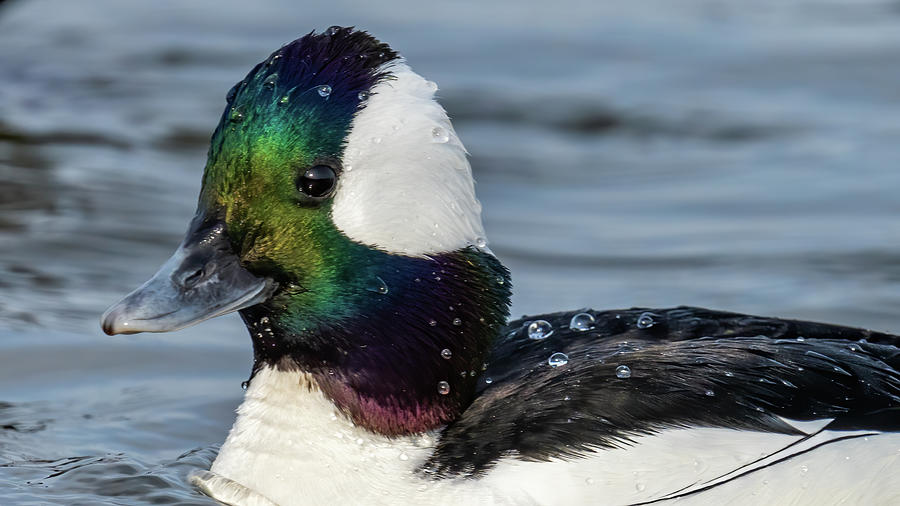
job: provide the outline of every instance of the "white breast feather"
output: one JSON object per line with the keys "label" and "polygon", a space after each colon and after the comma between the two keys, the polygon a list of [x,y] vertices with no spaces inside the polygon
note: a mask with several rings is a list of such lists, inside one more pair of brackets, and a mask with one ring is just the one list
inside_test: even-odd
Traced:
{"label": "white breast feather", "polygon": [[[900,505],[900,433],[880,434],[824,445],[780,463],[764,466],[789,454],[778,451],[803,437],[724,429],[675,429],[639,438],[631,446],[597,452],[581,459],[528,462],[506,457],[483,478],[430,481],[414,471],[431,455],[435,435],[392,438],[378,436],[356,426],[342,416],[322,393],[310,386],[310,378],[302,372],[280,372],[266,367],[255,376],[238,411],[238,418],[210,471],[198,473],[192,480],[209,495],[225,503],[253,506],[295,505],[622,505],[662,498],[678,490],[703,488],[704,484],[721,482],[740,466],[755,470],[734,480],[676,501],[680,505],[857,505]],[[822,441],[852,433],[823,433],[805,442],[803,448],[812,448]],[[812,432],[819,427],[797,425]]]}
{"label": "white breast feather", "polygon": [[482,244],[484,232],[481,220],[481,206],[476,198],[472,176],[465,149],[456,134],[445,111],[434,99],[436,85],[424,79],[402,62],[386,64],[395,78],[386,80],[374,86],[364,108],[354,117],[343,157],[343,170],[335,196],[332,218],[336,226],[351,239],[395,253],[416,256],[451,251],[473,244]]}

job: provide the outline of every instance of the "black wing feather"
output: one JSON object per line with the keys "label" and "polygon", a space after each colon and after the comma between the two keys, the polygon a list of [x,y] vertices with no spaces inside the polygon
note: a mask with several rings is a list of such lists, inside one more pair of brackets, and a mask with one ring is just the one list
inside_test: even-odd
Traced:
{"label": "black wing feather", "polygon": [[[575,311],[525,318],[508,325],[479,384],[478,396],[460,418],[447,427],[424,471],[444,476],[479,475],[506,454],[529,460],[582,456],[599,449],[628,445],[635,436],[675,427],[719,427],[785,433],[800,433],[781,418],[797,420],[835,419],[829,427],[839,430],[866,429],[900,431],[900,337],[878,332],[826,324],[750,316],[688,307],[655,310],[641,308],[602,312],[586,311],[595,317],[594,329],[580,333],[567,327]],[[530,340],[524,327],[537,318],[549,321],[555,330],[546,340]],[[568,364],[554,368],[548,365],[548,357],[557,351],[568,355]],[[621,364],[630,368],[631,377],[618,378],[615,371]],[[641,316],[652,318],[652,325],[639,328],[636,323]]]}

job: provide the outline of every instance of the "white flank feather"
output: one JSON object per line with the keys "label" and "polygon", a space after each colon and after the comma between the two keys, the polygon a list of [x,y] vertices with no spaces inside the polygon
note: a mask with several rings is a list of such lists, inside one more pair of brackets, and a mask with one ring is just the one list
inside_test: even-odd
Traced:
{"label": "white flank feather", "polygon": [[[639,438],[630,446],[588,454],[583,458],[536,463],[505,458],[483,477],[429,481],[416,471],[434,450],[435,434],[387,439],[356,426],[340,414],[304,373],[263,369],[255,376],[238,411],[238,418],[210,471],[199,473],[191,479],[206,493],[227,504],[254,506],[332,505],[624,505],[671,497],[676,491],[699,491],[675,501],[663,501],[654,504],[705,505],[879,505],[900,504],[900,433],[877,434],[816,446],[825,441],[858,433],[824,432],[797,444],[804,437],[725,429],[675,429]],[[818,426],[796,424],[800,429],[815,432]]]}

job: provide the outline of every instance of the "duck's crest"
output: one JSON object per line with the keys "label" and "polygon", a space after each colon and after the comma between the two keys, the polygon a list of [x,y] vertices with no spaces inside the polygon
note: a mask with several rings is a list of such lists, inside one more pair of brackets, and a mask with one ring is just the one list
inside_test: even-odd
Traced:
{"label": "duck's crest", "polygon": [[[400,57],[389,45],[378,40],[367,32],[349,27],[333,26],[321,33],[312,32],[283,46],[253,68],[245,79],[237,83],[227,96],[230,104],[236,98],[248,92],[260,92],[259,88],[289,90],[302,93],[311,90],[321,97],[326,90],[320,87],[329,86],[327,99],[347,104],[353,109],[360,105],[370,88],[389,75],[383,65]],[[287,105],[296,104],[288,94]]]}
{"label": "duck's crest", "polygon": [[302,146],[316,146],[322,155],[334,156],[339,154],[354,114],[364,106],[370,89],[379,82],[390,77],[389,63],[400,58],[396,52],[364,31],[334,26],[321,33],[312,32],[283,46],[257,65],[226,94],[227,105],[212,140],[210,155],[213,161],[216,154],[242,151],[242,146],[253,139],[277,133],[278,142]]}

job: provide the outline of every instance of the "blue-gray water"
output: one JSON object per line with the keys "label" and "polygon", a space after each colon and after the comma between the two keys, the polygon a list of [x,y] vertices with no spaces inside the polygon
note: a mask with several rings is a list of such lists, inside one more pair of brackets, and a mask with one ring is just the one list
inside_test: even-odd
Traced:
{"label": "blue-gray water", "polygon": [[225,317],[174,334],[106,337],[98,329],[97,318],[106,306],[147,278],[176,246],[193,211],[208,140],[232,84],[279,45],[313,29],[341,23],[368,29],[406,55],[414,69],[441,85],[439,93],[471,155],[492,248],[513,271],[515,315],[590,306],[599,308],[687,304],[900,331],[900,2],[879,0],[761,1],[649,0],[638,2],[558,1],[529,5],[519,2],[330,1],[319,6],[285,0],[276,2],[9,1],[0,7],[0,504],[210,503],[183,480],[189,470],[208,465],[231,424],[251,362],[248,338],[236,316]]}

